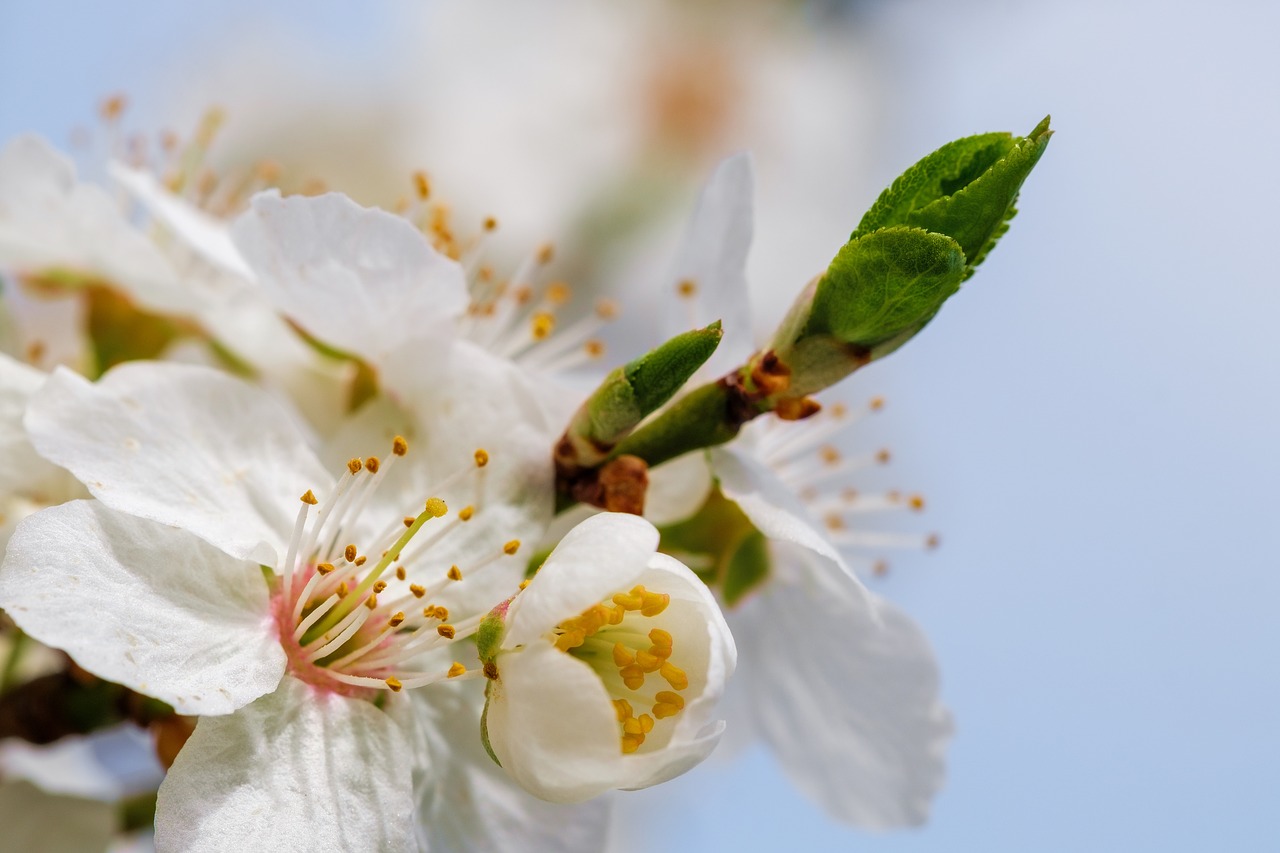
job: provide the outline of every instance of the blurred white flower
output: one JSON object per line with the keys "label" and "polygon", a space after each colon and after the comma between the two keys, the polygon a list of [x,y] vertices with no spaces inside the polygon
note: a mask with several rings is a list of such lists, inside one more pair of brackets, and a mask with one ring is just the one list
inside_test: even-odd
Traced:
{"label": "blurred white flower", "polygon": [[579,802],[614,788],[634,789],[651,786],[687,771],[711,753],[723,730],[723,723],[707,723],[735,665],[736,651],[724,619],[705,585],[678,561],[657,552],[658,534],[651,524],[636,516],[608,513],[586,519],[565,536],[524,590],[492,616],[488,627],[500,636],[478,638],[489,682],[485,721],[486,743],[503,768],[534,794],[555,802]]}

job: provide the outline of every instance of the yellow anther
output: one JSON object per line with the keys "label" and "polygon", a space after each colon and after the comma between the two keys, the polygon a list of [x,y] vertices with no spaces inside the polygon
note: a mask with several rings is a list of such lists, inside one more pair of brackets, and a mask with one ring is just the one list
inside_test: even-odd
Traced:
{"label": "yellow anther", "polygon": [[639,610],[642,607],[643,601],[641,596],[627,593],[616,593],[611,600],[617,605],[627,611]]}
{"label": "yellow anther", "polygon": [[604,355],[605,350],[605,346],[603,342],[597,339],[592,339],[585,342],[584,349],[588,356],[592,358],[598,358]]}
{"label": "yellow anther", "polygon": [[830,465],[837,463],[841,457],[839,450],[832,446],[828,445],[820,448],[819,455],[823,463]]}
{"label": "yellow anther", "polygon": [[673,647],[673,639],[670,633],[660,628],[654,628],[649,632],[648,636],[651,642],[656,646],[669,648]]}
{"label": "yellow anther", "polygon": [[458,513],[458,518],[464,522],[471,520],[474,514],[474,506],[469,505],[462,508]]}
{"label": "yellow anther", "polygon": [[537,261],[541,264],[547,264],[554,258],[554,246],[550,243],[546,243],[538,248]]}
{"label": "yellow anther", "polygon": [[874,411],[881,410],[885,404],[885,398],[878,396],[871,399],[869,403],[869,408]]}
{"label": "yellow anther", "polygon": [[344,599],[349,593],[349,588],[347,583],[344,580],[339,586],[336,593],[340,599]]}
{"label": "yellow anther", "polygon": [[678,709],[683,709],[685,704],[684,698],[677,693],[670,691],[659,691],[655,696],[655,700],[660,703],[670,704],[674,706]]}
{"label": "yellow anther", "polygon": [[521,286],[514,291],[512,295],[515,301],[520,305],[525,305],[533,298],[533,289],[528,286]]}
{"label": "yellow anther", "polygon": [[641,609],[641,614],[646,617],[653,617],[662,613],[667,607],[670,601],[670,595],[663,593],[653,593],[645,592],[643,595],[643,603]]}
{"label": "yellow anther", "polygon": [[410,584],[410,591],[415,597],[420,599],[425,596],[426,590],[423,586],[416,584]]}
{"label": "yellow anther", "polygon": [[379,471],[380,463],[379,457],[372,456],[364,460],[364,468],[370,472],[368,473],[375,474]]}
{"label": "yellow anther", "polygon": [[542,340],[548,337],[554,329],[555,324],[555,320],[554,316],[546,312],[538,312],[533,315],[531,323],[531,333],[535,340]]}
{"label": "yellow anther", "polygon": [[908,502],[911,509],[917,511],[923,510],[925,504],[923,496],[918,495],[913,495],[909,498]]}
{"label": "yellow anther", "polygon": [[635,664],[641,668],[644,672],[648,673],[657,672],[664,662],[663,659],[647,651],[640,650],[635,653]]}
{"label": "yellow anther", "polygon": [[367,557],[363,555],[357,557],[354,561],[354,565],[358,567],[364,565],[367,560]]}
{"label": "yellow anther", "polygon": [[625,699],[616,699],[612,700],[617,716],[618,722],[623,722],[627,719],[633,716],[632,707]]}
{"label": "yellow anther", "polygon": [[335,567],[330,563],[319,563],[316,566],[316,571],[322,575],[327,575],[333,571]]}
{"label": "yellow anther", "polygon": [[626,609],[620,606],[615,606],[611,608],[606,608],[608,613],[608,621],[610,625],[616,625],[621,624],[625,617]]}
{"label": "yellow anther", "polygon": [[625,733],[631,735],[641,735],[645,734],[641,721],[633,717],[627,719],[622,722],[622,728]]}
{"label": "yellow anther", "polygon": [[523,590],[529,585],[530,581],[529,579],[525,579],[520,582],[519,587],[520,590]]}
{"label": "yellow anther", "polygon": [[374,611],[377,607],[377,598],[376,594],[370,594],[364,603],[367,608]]}
{"label": "yellow anther", "polygon": [[122,95],[114,95],[103,101],[100,110],[101,115],[104,120],[110,122],[117,120],[124,111],[127,104],[126,98]]}
{"label": "yellow anther", "polygon": [[387,584],[384,580],[379,580],[374,583],[372,590],[375,594],[383,592],[387,588]]}
{"label": "yellow anther", "polygon": [[665,719],[679,714],[682,709],[673,704],[660,702],[654,704],[651,709],[654,716],[658,719]]}
{"label": "yellow anther", "polygon": [[448,678],[455,678],[465,674],[467,672],[467,668],[461,663],[455,661],[450,667],[447,674]]}
{"label": "yellow anther", "polygon": [[435,617],[442,621],[447,621],[449,617],[449,611],[447,607],[440,605],[442,606],[434,606],[434,613]]}
{"label": "yellow anther", "polygon": [[696,282],[691,279],[684,279],[679,282],[677,286],[677,291],[680,296],[685,298],[689,298],[695,295],[697,291],[697,287]]}
{"label": "yellow anther", "polygon": [[390,689],[394,692],[400,692],[403,686],[399,680],[393,676],[385,678],[385,682]]}
{"label": "yellow anther", "polygon": [[620,668],[630,666],[636,662],[635,656],[631,650],[619,643],[615,643],[612,650],[613,660],[616,666]]}
{"label": "yellow anther", "polygon": [[659,671],[660,676],[665,680],[676,690],[682,690],[687,688],[689,684],[687,675],[683,670],[668,662],[664,662]]}
{"label": "yellow anther", "polygon": [[671,646],[661,646],[655,645],[650,647],[649,654],[653,655],[658,658],[665,660],[671,656],[673,649]]}
{"label": "yellow anther", "polygon": [[404,516],[402,520],[405,527],[407,528],[412,526],[415,520],[416,520],[414,516]]}
{"label": "yellow anther", "polygon": [[508,555],[515,555],[519,549],[521,544],[520,540],[516,540],[511,540],[504,544],[503,549],[504,553]]}
{"label": "yellow anther", "polygon": [[429,180],[425,172],[418,171],[413,173],[413,180],[415,185],[415,189],[420,200],[426,201],[430,195],[430,185]]}
{"label": "yellow anther", "polygon": [[581,629],[575,627],[566,631],[558,637],[555,644],[557,648],[563,651],[568,651],[573,648],[580,646],[585,642],[586,636],[586,632]]}
{"label": "yellow anther", "polygon": [[405,621],[407,615],[403,612],[399,611],[392,616],[388,621],[389,627],[397,627]]}
{"label": "yellow anther", "polygon": [[595,312],[599,318],[608,321],[615,319],[618,313],[618,308],[616,303],[610,300],[602,299],[597,302],[595,308]]}
{"label": "yellow anther", "polygon": [[654,720],[649,714],[641,714],[638,719],[643,733],[647,734],[651,732],[654,726]]}
{"label": "yellow anther", "polygon": [[311,505],[315,505],[319,502],[312,490],[308,489],[300,498],[302,502]]}
{"label": "yellow anther", "polygon": [[452,565],[447,574],[448,579],[454,581],[461,581],[463,576],[458,566]]}
{"label": "yellow anther", "polygon": [[637,690],[644,684],[645,676],[644,670],[635,664],[621,668],[619,673],[623,680],[625,686],[632,690]]}
{"label": "yellow anther", "polygon": [[357,457],[348,460],[347,466],[350,473],[354,475],[362,469],[363,463],[361,459]]}
{"label": "yellow anther", "polygon": [[393,438],[392,448],[393,454],[397,456],[402,456],[406,455],[408,448],[407,440],[402,436],[398,435]]}
{"label": "yellow anther", "polygon": [[621,739],[621,751],[625,754],[631,754],[635,753],[643,742],[643,735],[623,735]]}
{"label": "yellow anther", "polygon": [[434,497],[428,499],[425,503],[425,511],[434,517],[441,517],[447,513],[447,506],[445,502],[438,498]]}
{"label": "yellow anther", "polygon": [[889,449],[881,449],[876,454],[876,461],[880,464],[886,464],[890,461],[891,455]]}
{"label": "yellow anther", "polygon": [[481,447],[474,452],[474,460],[477,467],[483,468],[489,463],[489,453]]}
{"label": "yellow anther", "polygon": [[396,566],[395,574],[398,580],[402,581],[406,579],[406,571],[404,566]]}
{"label": "yellow anther", "polygon": [[357,555],[357,547],[353,544],[348,544],[344,550],[344,557],[349,562],[354,562]]}
{"label": "yellow anther", "polygon": [[489,216],[484,219],[483,223],[483,227],[485,231],[493,232],[498,227],[498,223],[495,217]]}
{"label": "yellow anther", "polygon": [[547,300],[555,304],[562,304],[568,301],[571,295],[571,289],[567,283],[560,281],[549,284],[545,295]]}
{"label": "yellow anther", "polygon": [[940,540],[938,534],[930,534],[926,537],[925,544],[926,548],[930,549],[934,549],[938,547]]}
{"label": "yellow anther", "polygon": [[456,635],[456,630],[454,626],[446,624],[442,624],[437,627],[437,633],[441,636],[447,639],[453,639]]}

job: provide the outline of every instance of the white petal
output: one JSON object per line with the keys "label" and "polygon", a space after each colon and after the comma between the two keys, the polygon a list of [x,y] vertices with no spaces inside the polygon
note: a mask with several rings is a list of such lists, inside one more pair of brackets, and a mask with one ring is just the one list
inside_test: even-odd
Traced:
{"label": "white petal", "polygon": [[229,716],[202,718],[177,758],[158,794],[156,821],[157,851],[273,853],[310,853],[332,850],[403,851],[412,849],[412,793],[405,735],[389,716],[366,701],[321,692],[288,677],[276,692]]}
{"label": "white petal", "polygon": [[67,651],[80,666],[100,676],[167,702],[184,714],[227,714],[273,689],[284,672],[285,660],[270,611],[267,587],[257,564],[234,559],[185,532],[116,512],[95,501],[75,501],[34,514],[17,527],[0,570],[0,604],[23,630],[43,643]]}
{"label": "white petal", "polygon": [[23,354],[33,365],[43,370],[51,370],[60,364],[84,373],[94,361],[87,335],[87,301],[82,294],[71,290],[45,292],[27,287],[19,282],[5,282],[0,305],[0,346],[7,352]]}
{"label": "white petal", "polygon": [[115,201],[99,187],[77,182],[73,163],[51,148],[42,138],[29,135],[15,139],[0,152],[0,265],[26,271],[58,268],[101,277],[129,294],[144,306],[169,313],[193,313],[204,301],[200,292],[182,283],[172,266],[152,242],[130,224]]}
{"label": "white petal", "polygon": [[233,244],[228,226],[166,189],[150,172],[131,168],[114,160],[108,166],[111,177],[135,198],[157,219],[200,256],[227,272],[245,279],[251,279],[251,271]]}
{"label": "white petal", "polygon": [[753,181],[750,155],[743,153],[726,159],[719,165],[703,190],[676,257],[668,280],[674,291],[679,282],[692,281],[696,289],[693,297],[668,298],[668,337],[693,327],[702,327],[717,319],[723,320],[724,337],[716,351],[699,372],[718,375],[742,363],[752,352],[752,329],[745,269],[753,231]]}
{"label": "white petal", "polygon": [[110,804],[46,793],[26,781],[0,783],[0,825],[3,829],[3,849],[28,853],[102,853],[110,843],[115,831],[117,818],[115,807]]}
{"label": "white petal", "polygon": [[47,378],[46,374],[0,353],[0,495],[17,494],[34,496],[46,494],[54,484],[65,478],[65,474],[37,454],[29,441],[23,422],[23,417],[31,398]]}
{"label": "white petal", "polygon": [[802,584],[769,584],[749,613],[733,620],[745,663],[738,676],[755,729],[770,745],[786,773],[801,790],[837,819],[869,829],[920,825],[927,818],[931,801],[943,782],[945,747],[952,731],[951,717],[939,701],[938,671],[928,643],[916,625],[898,609],[872,596],[870,609],[864,592],[846,579],[844,595],[814,595]]}
{"label": "white petal", "polygon": [[114,367],[96,385],[60,368],[33,399],[25,422],[33,444],[43,456],[71,470],[102,502],[133,515],[184,528],[235,556],[275,567],[290,534],[300,497],[309,487],[321,495],[331,480],[311,451],[294,414],[266,393],[226,374],[196,366],[137,362]]}
{"label": "white petal", "polygon": [[255,196],[249,209],[232,227],[233,240],[267,294],[283,312],[318,339],[341,350],[356,354],[376,365],[384,363],[389,352],[409,340],[440,341],[469,303],[461,266],[432,248],[425,236],[404,219],[381,210],[363,208],[336,192],[313,198],[297,196],[282,198],[276,190]]}
{"label": "white petal", "polygon": [[500,679],[491,682],[486,722],[490,745],[507,773],[527,791],[553,803],[579,803],[618,786],[625,776],[615,711],[599,677],[588,665],[546,643],[539,643],[499,656]]}
{"label": "white petal", "polygon": [[658,526],[685,520],[694,514],[706,500],[712,485],[711,473],[705,453],[693,452],[664,463],[649,471],[649,485],[645,498],[645,517]]}
{"label": "white petal", "polygon": [[789,487],[766,466],[749,454],[729,448],[715,448],[708,452],[713,472],[725,497],[735,502],[752,523],[769,539],[797,545],[818,555],[831,565],[831,575],[840,574],[853,579],[858,589],[862,587],[835,548],[815,525],[809,513]]}
{"label": "white petal", "polygon": [[156,789],[164,777],[164,769],[156,758],[154,743],[150,735],[133,724],[122,724],[85,735],[66,736],[48,745],[36,745],[14,738],[0,740],[0,775],[7,779],[25,779],[48,792],[114,803],[124,798]]}
{"label": "white petal", "polygon": [[551,631],[558,624],[617,592],[629,589],[645,571],[656,550],[659,536],[653,525],[639,517],[622,513],[602,513],[586,519],[569,532],[544,563],[543,567],[511,605],[503,647],[510,648],[531,643]]}
{"label": "white petal", "polygon": [[468,853],[479,850],[499,851],[519,850],[525,853],[590,853],[603,849],[613,800],[605,795],[577,805],[549,803],[524,792],[483,750],[478,723],[483,705],[482,685],[477,682],[461,682],[413,692],[413,700],[430,724],[439,783],[422,802],[419,819],[430,853]]}

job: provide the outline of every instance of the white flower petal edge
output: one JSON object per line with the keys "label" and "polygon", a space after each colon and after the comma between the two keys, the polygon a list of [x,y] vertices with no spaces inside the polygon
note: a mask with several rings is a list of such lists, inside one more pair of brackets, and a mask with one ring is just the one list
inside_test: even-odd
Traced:
{"label": "white flower petal edge", "polygon": [[114,160],[108,167],[109,173],[116,182],[142,204],[148,211],[201,256],[224,271],[245,280],[251,280],[252,272],[233,244],[228,226],[166,189],[150,172],[131,168]]}
{"label": "white flower petal edge", "polygon": [[[873,830],[923,824],[945,776],[945,749],[953,729],[951,717],[939,700],[938,670],[928,643],[920,629],[901,611],[873,595],[874,619],[866,611],[865,593],[844,577],[844,595],[832,595],[825,580],[820,594],[815,594],[816,585],[769,583],[741,614],[730,614],[730,621],[750,620],[751,627],[738,632],[744,656],[735,687],[751,698],[741,704],[755,729],[771,746],[778,761],[797,787],[836,819]],[[776,555],[792,565],[805,559],[803,554]],[[809,640],[796,635],[798,625],[804,625]],[[830,575],[829,566],[815,565],[810,568]]]}
{"label": "white flower petal edge", "polygon": [[22,421],[31,398],[46,380],[47,374],[0,353],[0,497],[16,494],[31,495],[42,491],[47,483],[60,475],[57,468],[37,455],[28,438]]}
{"label": "white flower petal edge", "polygon": [[158,851],[276,853],[309,853],[320,850],[406,851],[414,849],[410,750],[403,732],[390,716],[369,703],[319,691],[288,677],[275,692],[229,716],[202,718],[161,786],[157,802],[156,845]]}
{"label": "white flower petal edge", "polygon": [[132,723],[125,723],[85,735],[70,735],[49,744],[38,745],[16,738],[0,740],[0,775],[9,780],[24,779],[50,793],[114,803],[126,797],[155,791],[166,773],[157,759],[153,737]]}
{"label": "white flower petal edge", "polygon": [[[635,559],[657,538],[650,525],[637,517],[605,513],[582,522],[547,560],[527,588],[510,605],[500,652],[485,668],[490,680],[485,722],[487,742],[502,767],[531,794],[553,802],[578,803],[612,788],[634,789],[649,786],[683,773],[705,758],[717,743],[724,724],[706,722],[736,663],[736,649],[717,604],[703,583],[687,568],[667,555],[652,553],[637,573]],[[615,542],[622,545],[621,556],[610,549]],[[531,606],[519,602],[531,592]]]}
{"label": "white flower petal edge", "polygon": [[510,606],[504,643],[506,648],[529,644],[552,631],[559,623],[578,614],[615,593],[631,587],[645,571],[658,546],[659,534],[652,524],[637,516],[618,513],[600,513],[580,523],[564,537],[547,560],[554,568],[549,574],[555,580],[541,580],[536,576]]}
{"label": "white flower petal edge", "polygon": [[770,539],[795,544],[816,554],[833,564],[829,573],[809,573],[806,582],[832,586],[833,590],[841,589],[837,574],[845,575],[869,599],[870,594],[847,566],[835,548],[814,525],[807,511],[790,489],[765,466],[749,453],[729,448],[713,448],[708,454],[713,472],[725,497],[737,504],[754,526]]}
{"label": "white flower petal edge", "polygon": [[287,663],[268,605],[268,589],[258,564],[234,559],[183,531],[119,513],[93,501],[76,501],[36,513],[19,524],[0,570],[0,604],[23,630],[43,643],[68,652],[86,670],[167,702],[184,714],[227,714],[277,687]]}
{"label": "white flower petal edge", "polygon": [[463,271],[457,263],[436,251],[422,234],[404,219],[381,210],[363,208],[341,194],[332,193],[313,198],[297,197],[282,198],[276,190],[255,195],[250,209],[232,225],[232,238],[266,294],[282,312],[319,340],[381,366],[391,351],[409,340],[441,341],[450,337],[453,323],[465,310],[469,301]]}
{"label": "white flower petal edge", "polygon": [[594,853],[604,848],[613,802],[608,796],[575,805],[549,803],[524,792],[483,750],[478,722],[484,701],[481,685],[475,681],[442,685],[430,691],[416,691],[411,697],[431,745],[431,760],[436,782],[422,798],[419,813],[419,831],[431,853],[470,853],[477,850],[498,851],[519,850],[525,853]]}
{"label": "white flower petal edge", "polygon": [[292,513],[299,495],[308,488],[326,489],[333,479],[309,449],[310,440],[293,412],[264,392],[218,371],[191,365],[137,362],[114,367],[96,385],[63,368],[55,372],[32,400],[25,421],[33,445],[46,458],[70,470],[99,500],[118,510],[188,530],[235,557],[277,566],[293,523]]}
{"label": "white flower petal edge", "polygon": [[742,152],[721,162],[703,189],[672,266],[669,279],[680,298],[668,304],[667,337],[691,328],[702,327],[717,319],[723,320],[724,337],[716,351],[700,370],[698,375],[720,375],[741,364],[752,353],[752,321],[747,297],[746,264],[753,237],[753,172],[750,155]]}
{"label": "white flower petal edge", "polygon": [[101,277],[115,284],[145,306],[168,313],[191,313],[204,303],[199,289],[175,286],[178,278],[171,265],[154,244],[128,222],[116,202],[101,188],[77,182],[74,164],[38,136],[24,135],[10,142],[0,153],[0,267],[27,271],[60,268]]}

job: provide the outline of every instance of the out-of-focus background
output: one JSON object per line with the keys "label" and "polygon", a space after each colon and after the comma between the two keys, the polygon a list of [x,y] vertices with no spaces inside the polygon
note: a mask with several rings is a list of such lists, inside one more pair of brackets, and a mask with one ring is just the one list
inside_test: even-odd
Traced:
{"label": "out-of-focus background", "polygon": [[834,825],[792,789],[763,751],[711,763],[663,789],[620,798],[630,850],[1280,850],[1280,575],[1275,546],[1280,483],[1276,231],[1280,7],[1273,3],[1101,2],[1094,0],[642,3],[453,0],[351,5],[313,0],[96,4],[55,0],[6,0],[0,8],[0,141],[33,129],[90,163],[109,141],[96,112],[103,97],[123,91],[130,101],[119,132],[189,131],[211,104],[227,111],[214,161],[247,169],[271,159],[297,188],[319,181],[388,207],[412,191],[411,171],[423,167],[461,220],[498,216],[504,252],[556,239],[564,273],[585,286],[610,287],[629,310],[644,313],[671,295],[646,290],[703,178],[722,155],[753,149],[758,183],[756,241],[750,266],[759,333],[766,332],[795,290],[824,265],[881,188],[912,161],[954,137],[991,130],[1027,131],[1049,111],[1058,134],[1025,188],[1011,235],[931,327],[907,348],[853,378],[838,395],[853,401],[884,393],[890,404],[855,440],[894,448],[893,479],[929,495],[922,524],[943,534],[937,553],[894,555],[889,575],[869,583],[918,619],[934,643],[957,724],[946,786],[926,827],[880,836]]}

